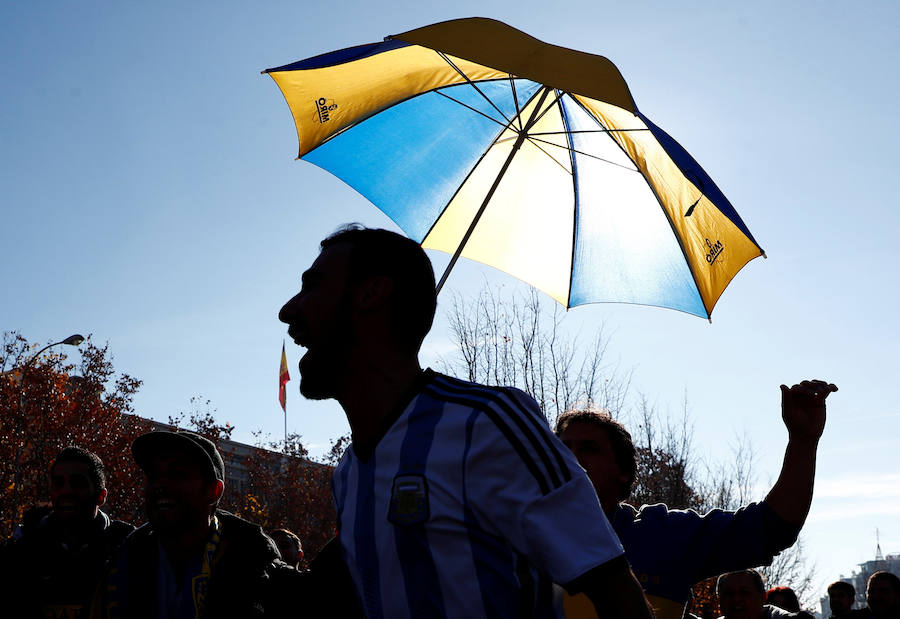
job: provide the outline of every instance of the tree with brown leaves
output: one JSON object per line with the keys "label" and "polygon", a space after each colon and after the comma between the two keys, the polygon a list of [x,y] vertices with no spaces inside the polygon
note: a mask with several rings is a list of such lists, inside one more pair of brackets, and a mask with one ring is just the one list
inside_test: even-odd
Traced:
{"label": "tree with brown leaves", "polygon": [[62,447],[76,445],[94,452],[103,460],[107,471],[108,498],[104,509],[113,517],[129,521],[139,520],[142,501],[141,474],[131,457],[130,444],[134,438],[150,429],[150,422],[131,415],[133,398],[142,382],[126,374],[115,375],[107,345],[97,346],[88,338],[80,347],[80,361],[72,364],[63,350],[52,349],[34,357],[40,346],[13,332],[6,332],[0,352],[0,494],[0,538],[8,537],[22,520],[25,510],[48,500],[48,468]]}

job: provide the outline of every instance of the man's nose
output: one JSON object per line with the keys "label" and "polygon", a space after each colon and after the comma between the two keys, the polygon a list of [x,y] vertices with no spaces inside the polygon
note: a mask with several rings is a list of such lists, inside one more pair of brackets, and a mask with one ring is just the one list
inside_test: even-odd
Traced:
{"label": "man's nose", "polygon": [[295,295],[285,303],[279,312],[278,317],[281,322],[288,324],[290,323],[296,307],[296,301],[299,295]]}

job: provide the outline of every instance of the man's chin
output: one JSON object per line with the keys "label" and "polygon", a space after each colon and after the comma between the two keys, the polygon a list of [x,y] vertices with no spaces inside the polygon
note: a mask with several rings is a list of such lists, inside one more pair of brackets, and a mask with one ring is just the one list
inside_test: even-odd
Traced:
{"label": "man's chin", "polygon": [[335,397],[333,386],[328,384],[323,381],[305,378],[301,378],[300,390],[301,395],[310,400],[324,400],[331,399]]}

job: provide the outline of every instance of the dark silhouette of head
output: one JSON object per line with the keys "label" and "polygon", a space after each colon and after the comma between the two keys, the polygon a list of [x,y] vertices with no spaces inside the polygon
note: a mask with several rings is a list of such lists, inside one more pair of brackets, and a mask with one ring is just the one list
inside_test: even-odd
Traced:
{"label": "dark silhouette of head", "polygon": [[832,583],[828,586],[827,591],[829,598],[829,605],[832,612],[833,616],[838,617],[849,615],[855,600],[856,592],[853,585],[844,581],[837,581]]}
{"label": "dark silhouette of head", "polygon": [[214,443],[207,438],[193,432],[179,430],[175,432],[165,431],[155,431],[139,436],[132,444],[133,458],[146,475],[145,496],[145,510],[154,531],[169,537],[208,526],[224,490],[224,463]]}
{"label": "dark silhouette of head", "polygon": [[300,391],[306,397],[312,399],[340,398],[349,386],[347,381],[352,373],[357,351],[366,349],[367,358],[377,353],[382,363],[391,358],[415,361],[422,342],[432,325],[436,306],[433,271],[428,257],[417,243],[394,232],[351,225],[342,228],[322,241],[320,255],[303,274],[301,290],[280,309],[279,319],[289,325],[288,332],[297,344],[307,349],[299,364],[301,378]]}
{"label": "dark silhouette of head", "polygon": [[794,591],[789,587],[785,586],[771,587],[766,593],[766,603],[790,612],[798,612],[801,610],[799,601]]}
{"label": "dark silhouette of head", "polygon": [[270,536],[277,546],[283,560],[292,567],[298,567],[300,561],[304,555],[300,538],[292,532],[286,529],[276,529],[271,532]]}
{"label": "dark silhouette of head", "polygon": [[761,575],[758,571],[750,569],[724,573],[717,578],[716,591],[724,619],[759,619],[762,615],[766,594],[765,584]]}
{"label": "dark silhouette of head", "polygon": [[[558,417],[555,432],[574,453],[591,478],[603,503],[605,497],[599,494],[611,494],[616,502],[623,501],[630,495],[635,479],[637,467],[636,451],[631,435],[622,424],[611,417],[608,411],[589,409],[569,410]],[[569,440],[576,429],[584,430],[590,440],[590,445],[579,446]],[[608,471],[609,465],[595,466],[591,460],[609,460],[610,454],[617,470]],[[615,486],[606,491],[597,485],[607,483],[597,477],[604,477],[612,481]],[[611,448],[611,454],[598,453]],[[592,474],[594,468],[598,469]]]}
{"label": "dark silhouette of head", "polygon": [[55,518],[65,522],[87,521],[95,518],[98,509],[105,501],[107,495],[105,470],[102,460],[94,453],[76,446],[68,446],[57,455],[50,468],[50,496]]}
{"label": "dark silhouette of head", "polygon": [[356,224],[351,224],[340,229],[322,241],[320,247],[322,251],[344,242],[351,246],[348,278],[350,282],[359,282],[376,275],[387,276],[393,284],[390,296],[391,324],[396,340],[409,352],[416,353],[432,325],[436,309],[435,282],[433,268],[427,255],[418,243],[397,233],[382,229],[369,229]]}
{"label": "dark silhouette of head", "polygon": [[900,578],[888,571],[877,571],[869,577],[867,584],[867,607],[878,617],[900,617]]}

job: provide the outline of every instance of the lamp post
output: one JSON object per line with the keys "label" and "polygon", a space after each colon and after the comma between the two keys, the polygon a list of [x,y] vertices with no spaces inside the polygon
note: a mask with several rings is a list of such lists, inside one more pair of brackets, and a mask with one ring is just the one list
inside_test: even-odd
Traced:
{"label": "lamp post", "polygon": [[[66,345],[79,346],[85,339],[81,334],[73,334],[63,340],[49,344],[41,349],[28,360],[22,367],[20,377],[19,406],[19,425],[21,429],[23,423],[25,411],[24,407],[26,391],[26,380],[28,370],[40,356],[46,350],[54,346],[65,344]],[[15,471],[15,486],[14,503],[16,510],[19,506],[19,499],[21,487],[21,458],[23,449],[23,445],[20,444],[17,449]],[[44,434],[44,421],[43,412],[41,412],[40,440],[41,458],[43,460]],[[22,439],[24,443],[24,435],[23,434]]]}

